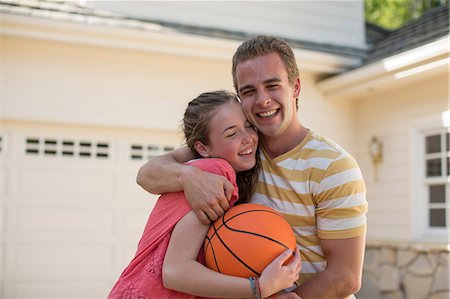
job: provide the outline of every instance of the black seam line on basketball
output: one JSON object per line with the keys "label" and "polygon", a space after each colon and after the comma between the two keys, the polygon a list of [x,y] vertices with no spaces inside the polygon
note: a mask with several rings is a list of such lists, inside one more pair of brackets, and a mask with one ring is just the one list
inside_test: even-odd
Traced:
{"label": "black seam line on basketball", "polygon": [[[215,221],[212,225],[214,232],[208,239],[210,243],[211,247],[212,250],[213,247],[211,241],[211,240],[217,233],[217,236],[220,241],[225,248],[238,260],[246,267],[254,273],[259,276],[260,274],[240,259],[223,241],[220,237],[220,235],[216,232],[223,226],[224,226],[233,231],[241,232],[245,233],[249,233],[250,232],[241,231],[234,229],[231,228],[225,223],[232,219],[240,215],[251,212],[265,212],[274,214],[280,217],[281,217],[278,213],[271,211],[263,210],[257,209],[259,210],[244,211],[237,214],[233,216],[226,220],[225,219],[225,213],[222,217],[222,224],[218,227],[215,226],[216,222]],[[264,236],[256,234],[253,234],[270,240],[279,244],[283,247],[287,249],[288,249],[288,247],[280,242]],[[216,261],[216,265],[219,270],[219,267],[217,263]],[[214,256],[213,254],[214,258],[215,260],[215,254]]]}
{"label": "black seam line on basketball", "polygon": [[257,210],[244,211],[237,214],[233,216],[226,220],[225,219],[226,214],[225,213],[222,217],[222,224],[217,228],[213,225],[215,225],[215,223],[214,221],[212,225],[214,228],[214,232],[211,236],[210,238],[212,239],[212,238],[223,225],[230,220],[238,216],[246,213],[255,212],[265,212],[274,214],[280,217],[283,217],[278,214],[278,213],[261,209],[257,209]]}
{"label": "black seam line on basketball", "polygon": [[[280,245],[286,249],[290,249],[286,245],[278,241],[267,236],[252,232],[241,230],[235,229],[231,227],[227,224],[228,220],[226,221],[224,221],[223,225],[227,228],[232,231],[237,232],[248,234],[256,236],[261,237],[274,242]],[[270,211],[262,210],[252,210],[255,211],[262,211],[275,214],[279,216],[279,214]],[[251,212],[252,211],[247,211],[236,215],[230,218],[229,220],[236,216],[249,212]]]}
{"label": "black seam line on basketball", "polygon": [[221,216],[222,220],[222,224],[218,227],[216,229],[215,225],[217,221],[212,223],[211,227],[212,226],[214,230],[214,232],[210,237],[210,239],[212,239],[219,229],[222,227],[225,220],[225,214]]}
{"label": "black seam line on basketball", "polygon": [[[214,236],[214,234],[215,236],[218,230],[222,225],[217,228],[215,226],[216,222],[213,222],[210,227],[211,229],[211,226],[214,230],[214,232],[209,238],[207,234],[206,238],[208,241],[208,245],[211,244],[211,241]],[[223,216],[221,217],[223,218]],[[223,221],[223,219],[221,220]]]}
{"label": "black seam line on basketball", "polygon": [[[212,253],[213,259],[214,257],[214,262],[219,273],[220,271],[221,273],[217,260],[214,249],[213,245],[211,241],[212,235],[210,239],[210,237],[206,236],[207,241],[208,239],[208,244],[206,246],[204,250],[204,254],[209,246]],[[213,235],[217,232],[217,230],[215,226],[215,222],[211,225],[214,230],[214,234]]]}
{"label": "black seam line on basketball", "polygon": [[256,271],[239,258],[226,244],[221,238],[219,234],[217,234],[217,236],[220,241],[225,248],[240,262],[247,268],[255,274],[259,276],[262,275]]}
{"label": "black seam line on basketball", "polygon": [[215,227],[214,226],[214,222],[212,225],[211,223],[210,229],[211,227],[214,228],[214,233],[211,237],[208,237],[208,235],[206,235],[206,240],[208,241],[205,247],[205,251],[210,244],[211,244],[211,239],[213,235],[214,237],[214,235],[216,231]]}
{"label": "black seam line on basketball", "polygon": [[215,253],[214,248],[212,244],[211,242],[211,244],[210,249],[212,253],[212,255],[214,259],[215,264],[218,272],[221,273],[220,268],[218,264],[218,263]]}
{"label": "black seam line on basketball", "polygon": [[[211,251],[214,258],[214,262],[216,265],[217,270],[220,274],[221,273],[220,270],[219,263],[218,265],[216,255],[214,251],[214,247],[211,242],[211,241],[210,239],[209,244],[211,248]],[[213,237],[217,232],[216,225],[215,221],[212,225],[212,226],[214,230],[214,232]]]}

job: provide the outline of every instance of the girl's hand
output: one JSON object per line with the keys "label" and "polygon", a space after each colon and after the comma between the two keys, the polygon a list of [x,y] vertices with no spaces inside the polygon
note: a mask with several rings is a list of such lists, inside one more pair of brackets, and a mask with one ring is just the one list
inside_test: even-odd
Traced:
{"label": "girl's hand", "polygon": [[263,298],[268,297],[273,294],[281,290],[292,286],[299,278],[301,267],[301,261],[300,254],[298,248],[296,248],[294,257],[290,263],[286,265],[283,265],[286,260],[291,256],[292,252],[290,249],[286,250],[269,264],[263,271],[259,279],[260,286],[262,295]]}

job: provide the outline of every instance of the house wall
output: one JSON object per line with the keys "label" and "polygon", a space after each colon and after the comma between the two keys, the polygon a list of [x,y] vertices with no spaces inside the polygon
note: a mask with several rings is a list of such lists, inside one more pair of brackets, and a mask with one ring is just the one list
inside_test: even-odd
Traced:
{"label": "house wall", "polygon": [[135,1],[131,4],[118,1],[88,1],[89,5],[114,11],[124,14],[152,20],[165,21],[181,24],[223,29],[254,34],[270,34],[293,39],[361,48],[365,48],[364,15],[364,9],[363,0],[351,1],[261,1],[257,3],[250,1],[215,1],[211,2],[199,1]]}
{"label": "house wall", "polygon": [[[335,141],[355,157],[359,154],[358,141],[356,137],[356,109],[353,100],[339,101],[332,101],[321,94],[316,87],[317,77],[301,71],[301,93],[299,99],[299,118],[302,124],[314,131]],[[301,65],[298,66],[301,70]]]}
{"label": "house wall", "polygon": [[[4,60],[4,84],[3,115],[6,119],[27,120],[105,126],[177,131],[187,102],[203,91],[222,89],[233,90],[231,75],[231,61],[200,59],[135,51],[129,51],[48,41],[10,37],[4,37],[2,53]],[[302,122],[313,130],[330,137],[344,146],[353,154],[356,150],[354,135],[354,109],[351,101],[333,102],[326,99],[315,88],[317,74],[305,71],[301,73],[302,89],[299,105],[299,116]]]}
{"label": "house wall", "polygon": [[203,91],[219,89],[232,89],[229,62],[218,60],[198,59],[115,49],[10,37],[4,37],[2,50],[4,62],[3,71],[4,82],[3,101],[3,114],[5,118],[54,122],[59,122],[118,127],[128,127],[174,131],[178,129],[187,102]]}
{"label": "house wall", "polygon": [[[354,101],[356,112],[356,134],[358,142],[357,159],[363,171],[367,187],[367,198],[369,203],[367,240],[361,290],[357,293],[357,298],[448,298],[450,294],[449,277],[449,261],[448,232],[439,234],[427,234],[425,228],[427,219],[426,192],[423,182],[424,175],[423,144],[419,131],[425,127],[435,129],[443,126],[442,113],[449,109],[448,72],[430,72],[432,75],[421,74],[393,83],[391,87],[376,88]],[[369,153],[369,142],[374,135],[383,143],[383,162],[377,166],[372,164]]]}
{"label": "house wall", "polygon": [[[376,93],[359,99],[355,102],[358,146],[358,160],[365,175],[367,187],[367,195],[369,203],[368,224],[368,240],[422,241],[424,236],[420,235],[416,224],[425,216],[425,212],[417,203],[416,199],[422,187],[420,179],[423,175],[421,164],[420,148],[417,147],[416,127],[425,118],[429,116],[439,116],[449,108],[448,81],[448,72],[440,75],[424,78],[420,81],[414,81],[406,85],[397,85],[398,87]],[[377,136],[383,144],[384,152],[383,161],[376,169],[371,162],[368,150],[369,141],[373,136]],[[374,177],[377,172],[378,180]]]}

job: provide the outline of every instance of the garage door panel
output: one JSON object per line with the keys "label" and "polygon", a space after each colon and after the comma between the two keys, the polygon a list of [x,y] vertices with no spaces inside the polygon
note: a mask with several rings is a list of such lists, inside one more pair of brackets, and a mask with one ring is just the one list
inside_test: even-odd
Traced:
{"label": "garage door panel", "polygon": [[139,238],[136,238],[136,240],[130,241],[122,241],[120,247],[116,247],[115,254],[115,262],[113,266],[113,270],[109,273],[113,283],[117,280],[122,272],[129,264],[135,255],[136,254]]}
{"label": "garage door panel", "polygon": [[32,196],[36,194],[52,196],[59,196],[63,199],[69,193],[71,197],[78,196],[80,197],[85,196],[98,196],[104,199],[112,199],[114,195],[115,174],[109,173],[92,171],[80,171],[72,170],[69,172],[65,171],[38,169],[29,169],[25,170],[19,170],[14,174],[16,182],[12,182],[12,195],[23,195],[29,197],[23,197],[24,200],[33,200]]}
{"label": "garage door panel", "polygon": [[7,254],[12,256],[11,263],[7,265],[7,269],[14,269],[14,272],[20,272],[24,275],[28,272],[33,272],[35,278],[39,272],[48,277],[60,277],[72,273],[71,275],[77,275],[77,277],[83,277],[88,272],[93,272],[96,268],[100,273],[112,269],[112,246],[106,243],[100,244],[67,243],[63,244],[53,243],[38,244],[30,242],[16,243],[9,247]]}
{"label": "garage door panel", "polygon": [[119,217],[117,227],[118,234],[132,238],[134,240],[136,237],[136,233],[138,232],[140,236],[144,229],[145,225],[153,207],[154,206],[149,204],[146,208],[124,208],[119,211]]}
{"label": "garage door panel", "polygon": [[17,207],[11,211],[11,230],[16,234],[25,234],[27,238],[29,233],[35,235],[41,233],[56,232],[62,235],[70,235],[76,233],[97,234],[105,234],[112,233],[113,229],[113,209],[102,207],[82,208],[78,207],[58,206],[45,207],[37,206],[25,206],[23,207]]}
{"label": "garage door panel", "polygon": [[[127,171],[120,172],[117,177],[118,185],[117,192],[117,196],[120,202],[123,202],[128,204],[132,204],[136,203],[140,204],[155,201],[159,196],[150,193],[141,188],[136,182],[136,178],[139,168],[138,168]],[[130,199],[133,199],[133,202],[129,203]]]}
{"label": "garage door panel", "polygon": [[5,201],[6,195],[6,186],[7,182],[6,179],[7,175],[7,171],[4,167],[3,161],[0,160],[0,203]]}
{"label": "garage door panel", "polygon": [[[6,219],[6,208],[4,204],[0,203],[0,241],[2,240],[6,231],[6,229],[5,225],[7,220]],[[1,267],[0,270],[1,272]]]}
{"label": "garage door panel", "polygon": [[149,194],[136,184],[137,171],[149,158],[174,148],[173,144],[178,143],[178,136],[164,132],[138,132],[126,129],[71,126],[55,124],[7,122],[7,133],[0,141],[0,163],[5,163],[0,168],[0,298],[105,298],[120,274],[133,257],[148,217],[159,196]]}
{"label": "garage door panel", "polygon": [[[0,287],[2,287],[4,282],[5,278],[4,270],[6,266],[6,262],[4,258],[5,255],[4,252],[6,248],[6,245],[3,240],[2,243],[1,241],[0,243],[0,258],[1,256],[0,263]],[[1,239],[0,237],[0,241],[3,239]],[[0,295],[2,294],[0,291]],[[0,297],[1,299],[1,295]]]}
{"label": "garage door panel", "polygon": [[75,282],[71,283],[63,283],[59,282],[55,283],[50,282],[46,283],[38,283],[29,282],[11,283],[8,291],[9,293],[6,298],[21,298],[25,299],[29,298],[38,299],[47,299],[52,298],[56,299],[63,298],[67,299],[71,298],[76,299],[83,298],[90,299],[106,298],[110,287],[110,282],[101,281],[100,282],[84,283],[79,283]]}
{"label": "garage door panel", "polygon": [[91,234],[84,232],[76,232],[64,235],[58,232],[40,232],[36,231],[33,235],[21,233],[16,234],[8,239],[8,243],[27,242],[34,242],[39,244],[41,242],[46,242],[52,244],[58,243],[59,244],[69,244],[74,242],[81,243],[88,243],[93,244],[100,242],[111,242],[111,246],[115,238],[112,236],[103,234],[100,232]]}

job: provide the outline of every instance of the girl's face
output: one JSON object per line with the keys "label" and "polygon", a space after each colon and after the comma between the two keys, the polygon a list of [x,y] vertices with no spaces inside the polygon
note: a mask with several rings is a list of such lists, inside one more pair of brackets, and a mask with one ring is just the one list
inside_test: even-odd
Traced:
{"label": "girl's face", "polygon": [[213,114],[209,122],[209,129],[210,133],[209,140],[209,145],[202,145],[203,149],[203,153],[199,153],[204,157],[208,157],[223,158],[229,162],[236,172],[240,172],[250,169],[255,166],[256,160],[255,156],[258,142],[258,135],[255,129],[247,120],[239,103],[235,101],[232,101],[220,106]]}

